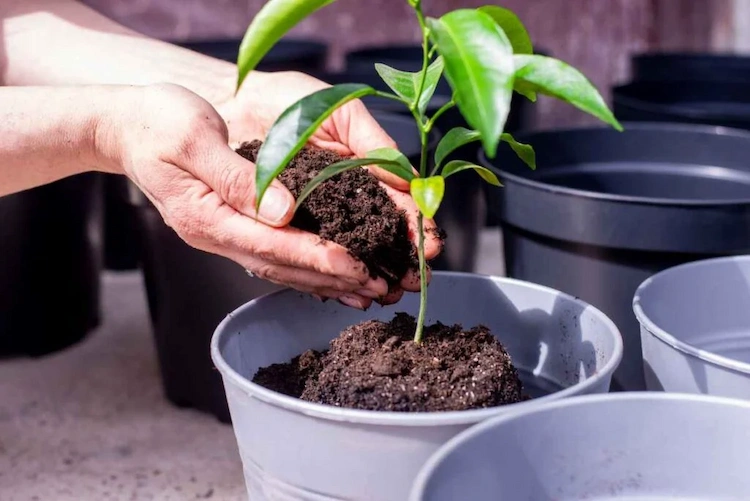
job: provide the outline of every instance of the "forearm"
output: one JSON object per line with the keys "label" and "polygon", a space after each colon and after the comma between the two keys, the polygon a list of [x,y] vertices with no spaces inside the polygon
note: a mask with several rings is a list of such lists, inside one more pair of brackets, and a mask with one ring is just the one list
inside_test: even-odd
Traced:
{"label": "forearm", "polygon": [[122,92],[120,87],[12,87],[0,88],[0,196],[41,185],[75,174],[100,168],[101,163],[97,158],[95,135],[100,122],[112,115],[112,109],[117,103]]}
{"label": "forearm", "polygon": [[0,0],[0,15],[3,20],[3,34],[6,62],[2,77],[5,85],[137,84],[168,82],[184,86],[216,105],[231,97],[237,71],[233,64],[212,58],[163,42],[143,36],[118,24],[83,5],[71,0],[24,0],[23,2]]}

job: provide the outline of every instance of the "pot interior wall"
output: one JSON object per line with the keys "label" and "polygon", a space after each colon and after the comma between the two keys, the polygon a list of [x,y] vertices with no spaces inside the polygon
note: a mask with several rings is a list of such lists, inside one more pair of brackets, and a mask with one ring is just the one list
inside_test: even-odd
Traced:
{"label": "pot interior wall", "polygon": [[[616,350],[616,340],[600,316],[591,308],[546,290],[514,282],[501,283],[479,276],[436,272],[430,285],[427,322],[458,323],[467,328],[480,324],[488,326],[507,348],[524,380],[528,391],[534,396],[540,396],[569,387],[593,376],[611,359]],[[390,320],[397,311],[405,311],[416,316],[418,308],[418,294],[408,294],[394,307],[372,307],[366,314],[331,303],[323,303],[293,291],[286,291],[259,300],[232,315],[219,344],[220,355],[243,378],[250,380],[260,367],[286,361],[308,349],[325,349],[330,341],[349,326],[368,319]]]}
{"label": "pot interior wall", "polygon": [[639,290],[637,301],[643,313],[653,324],[678,340],[698,349],[750,364],[750,286],[750,257],[741,256],[723,259],[705,261],[669,270],[652,278]]}

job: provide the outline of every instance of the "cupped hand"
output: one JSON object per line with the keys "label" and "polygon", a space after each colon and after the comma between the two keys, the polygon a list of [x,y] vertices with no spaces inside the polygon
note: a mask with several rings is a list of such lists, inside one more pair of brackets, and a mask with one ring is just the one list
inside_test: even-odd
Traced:
{"label": "cupped hand", "polygon": [[152,202],[170,227],[191,246],[232,259],[261,278],[322,297],[334,298],[352,307],[367,308],[374,298],[387,303],[399,299],[390,293],[383,278],[372,279],[364,265],[350,255],[346,249],[330,242],[321,242],[317,236],[287,226],[293,215],[294,198],[280,182],[274,182],[264,198],[257,214],[255,208],[254,165],[236,154],[229,144],[228,130],[224,120],[210,104],[184,88],[171,85],[126,88],[109,120],[101,120],[96,128],[95,141],[102,164],[111,166],[110,170],[128,175]]}
{"label": "cupped hand", "polygon": [[[217,107],[227,123],[230,141],[235,144],[251,139],[263,139],[279,115],[287,108],[300,99],[329,85],[308,75],[296,72],[283,72],[269,73],[255,72],[246,79],[236,96],[231,97]],[[368,152],[381,147],[397,148],[394,142],[372,116],[361,101],[355,99],[335,111],[312,136],[309,143],[316,147],[333,151],[343,156],[365,157]],[[410,195],[408,182],[384,170],[374,167],[367,168],[378,178],[396,205],[406,213],[411,237],[414,244],[418,243],[417,222],[418,210]],[[418,270],[412,270],[401,282],[401,288],[392,289],[386,298],[379,300],[384,304],[394,303],[400,299],[404,290],[415,292],[420,290]],[[434,231],[435,225],[431,219],[425,219],[424,226],[426,231],[425,254],[428,260],[437,256],[442,244]]]}

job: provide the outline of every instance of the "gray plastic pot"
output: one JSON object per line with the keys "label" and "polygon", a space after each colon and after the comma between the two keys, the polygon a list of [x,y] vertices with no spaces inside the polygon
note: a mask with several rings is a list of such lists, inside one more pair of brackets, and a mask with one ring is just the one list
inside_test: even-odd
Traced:
{"label": "gray plastic pot", "polygon": [[750,292],[750,255],[704,260],[671,268],[648,279],[637,289],[633,303],[634,312],[640,323],[646,382],[648,389],[690,393],[703,393],[722,396],[750,399]]}
{"label": "gray plastic pot", "polygon": [[395,306],[386,308],[374,307],[365,313],[331,302],[323,303],[290,289],[253,300],[231,314],[219,325],[212,340],[211,355],[224,380],[230,411],[243,465],[249,498],[254,501],[284,499],[314,501],[346,499],[350,500],[385,501],[404,500],[420,467],[441,444],[466,428],[490,417],[578,394],[606,392],[622,353],[622,341],[615,325],[600,311],[574,298],[548,288],[509,279],[450,272],[435,272],[429,290],[428,322],[460,323],[467,327],[485,323],[502,341],[512,356],[529,393],[537,399],[507,406],[459,412],[407,413],[352,410],[311,403],[273,392],[250,382],[259,367],[287,361],[308,349],[324,349],[346,327],[370,319],[390,320],[396,312],[418,313],[418,294],[407,295]]}
{"label": "gray plastic pot", "polygon": [[645,390],[639,325],[631,308],[636,287],[653,274],[673,266],[700,259],[750,253],[750,134],[744,131],[687,124],[625,123],[623,133],[603,128],[586,128],[517,135],[517,140],[533,144],[537,153],[537,169],[531,172],[504,143],[494,161],[479,160],[496,171],[505,187],[487,187],[489,207],[501,220],[507,275],[551,287],[579,297],[602,310],[617,324],[625,340],[624,358],[613,379],[614,390]]}
{"label": "gray plastic pot", "polygon": [[627,501],[744,501],[750,498],[750,476],[746,474],[750,456],[750,403],[734,400],[707,396],[636,392],[571,398],[490,420],[454,438],[430,459],[419,474],[409,501]]}

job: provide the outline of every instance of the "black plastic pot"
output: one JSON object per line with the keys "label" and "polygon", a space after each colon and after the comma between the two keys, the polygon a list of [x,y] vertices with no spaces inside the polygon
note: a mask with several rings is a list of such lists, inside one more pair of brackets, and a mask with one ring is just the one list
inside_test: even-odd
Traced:
{"label": "black plastic pot", "polygon": [[101,222],[101,178],[96,174],[83,174],[16,194],[0,197],[0,356],[45,355],[67,347],[81,340],[100,320]]}
{"label": "black plastic pot", "polygon": [[110,174],[99,174],[102,178],[103,202],[103,239],[104,269],[120,271],[138,269],[139,259],[136,241],[137,237],[136,233],[134,217],[126,201],[128,186],[128,180],[125,176]]}
{"label": "black plastic pot", "polygon": [[536,147],[538,170],[528,170],[504,144],[494,162],[480,159],[500,176],[506,187],[488,189],[489,206],[502,223],[507,274],[512,277],[550,286],[574,295],[598,307],[618,325],[625,342],[624,358],[614,377],[613,389],[645,390],[639,328],[631,306],[635,289],[649,276],[668,267],[703,258],[750,252],[750,134],[743,131],[697,125],[624,123],[625,132],[594,128],[519,135],[519,139]]}
{"label": "black plastic pot", "polygon": [[[258,65],[257,69],[261,71],[285,71],[290,70],[306,72],[323,71],[328,53],[328,46],[321,42],[308,40],[284,39],[275,44]],[[197,52],[230,62],[236,63],[241,39],[214,39],[176,43],[181,46]]]}
{"label": "black plastic pot", "polygon": [[627,121],[676,122],[718,125],[748,129],[750,125],[750,83],[732,82],[685,81],[680,83],[664,81],[652,81],[648,82],[635,82],[613,88],[613,104],[614,112],[618,119]]}
{"label": "black plastic pot", "polygon": [[655,53],[646,53],[634,55],[631,59],[631,81],[670,81],[675,82],[698,81],[729,82],[733,81],[746,82],[750,81],[750,57],[733,54],[709,53],[702,53],[659,52]]}
{"label": "black plastic pot", "polygon": [[[131,201],[138,216],[143,268],[160,369],[167,398],[176,405],[192,407],[213,414],[224,423],[230,420],[221,378],[210,358],[209,343],[214,330],[226,315],[247,301],[278,289],[275,285],[247,275],[240,266],[227,259],[197,250],[184,243],[163,221],[160,215],[144,195],[131,185]],[[403,116],[375,112],[376,118],[412,161],[418,157],[420,149],[419,135],[413,122]],[[431,143],[433,149],[439,137],[436,133]]]}

